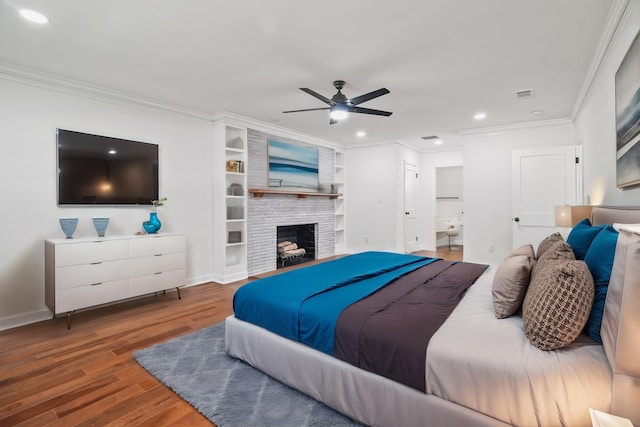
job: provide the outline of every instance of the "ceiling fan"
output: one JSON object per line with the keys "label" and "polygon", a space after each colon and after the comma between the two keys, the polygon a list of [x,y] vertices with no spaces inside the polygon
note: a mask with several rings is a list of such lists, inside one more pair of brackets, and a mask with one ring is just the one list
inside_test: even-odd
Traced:
{"label": "ceiling fan", "polygon": [[360,107],[357,105],[391,92],[387,88],[382,88],[363,95],[358,96],[354,98],[348,98],[341,92],[346,82],[342,80],[336,80],[333,83],[338,92],[330,99],[308,88],[299,88],[303,91],[329,105],[329,107],[294,110],[283,111],[283,113],[287,113],[322,110],[330,110],[330,124],[334,124],[347,117],[348,113],[358,113],[385,116],[389,116],[393,113],[391,112]]}

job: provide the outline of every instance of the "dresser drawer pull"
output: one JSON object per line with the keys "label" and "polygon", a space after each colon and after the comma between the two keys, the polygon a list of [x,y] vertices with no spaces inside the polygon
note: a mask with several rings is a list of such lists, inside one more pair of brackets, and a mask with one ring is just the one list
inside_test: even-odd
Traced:
{"label": "dresser drawer pull", "polygon": [[153,274],[159,275],[163,273],[161,272],[157,272]]}
{"label": "dresser drawer pull", "polygon": [[163,254],[155,254],[154,256],[158,257],[163,256]]}
{"label": "dresser drawer pull", "polygon": [[90,263],[90,265],[98,265],[103,263],[101,262],[94,262]]}
{"label": "dresser drawer pull", "polygon": [[97,286],[102,284],[102,282],[97,282],[99,283],[94,283],[89,286]]}

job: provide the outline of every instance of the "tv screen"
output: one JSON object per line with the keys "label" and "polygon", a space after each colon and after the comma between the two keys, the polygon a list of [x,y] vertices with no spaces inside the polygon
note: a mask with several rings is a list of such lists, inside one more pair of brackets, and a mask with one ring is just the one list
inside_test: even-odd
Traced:
{"label": "tv screen", "polygon": [[58,191],[58,205],[151,205],[151,201],[159,199],[158,180],[158,145],[147,143],[102,136],[61,129],[57,129]]}

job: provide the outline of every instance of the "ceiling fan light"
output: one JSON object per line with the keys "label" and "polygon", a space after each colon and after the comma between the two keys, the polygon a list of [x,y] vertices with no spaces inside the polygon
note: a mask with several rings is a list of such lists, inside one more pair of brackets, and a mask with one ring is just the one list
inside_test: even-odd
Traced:
{"label": "ceiling fan light", "polygon": [[330,113],[330,117],[335,120],[341,120],[346,119],[348,115],[348,111],[346,109],[340,108],[333,108]]}

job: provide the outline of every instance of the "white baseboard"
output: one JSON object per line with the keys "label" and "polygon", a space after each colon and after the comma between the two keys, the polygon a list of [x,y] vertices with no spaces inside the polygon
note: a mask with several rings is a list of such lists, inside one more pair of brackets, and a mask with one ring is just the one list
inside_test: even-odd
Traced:
{"label": "white baseboard", "polygon": [[43,309],[9,316],[1,317],[0,320],[0,330],[4,330],[26,325],[29,324],[52,319],[53,317],[52,313],[48,309]]}

